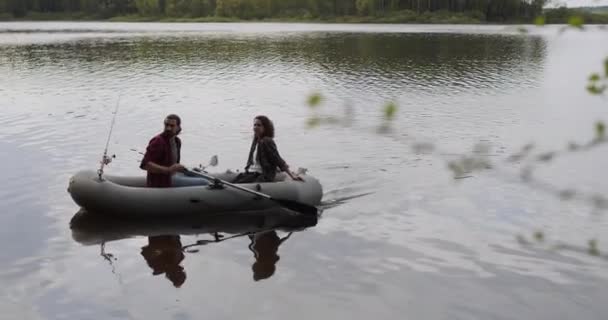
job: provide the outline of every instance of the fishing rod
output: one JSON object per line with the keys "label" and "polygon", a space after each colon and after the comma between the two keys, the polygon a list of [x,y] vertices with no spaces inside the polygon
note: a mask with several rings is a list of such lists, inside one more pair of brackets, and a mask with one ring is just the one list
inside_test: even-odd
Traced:
{"label": "fishing rod", "polygon": [[122,97],[122,93],[120,93],[117,102],[110,128],[104,151],[104,153],[100,162],[100,168],[98,171],[99,181],[103,180],[104,166],[109,165],[116,156],[114,155],[111,157],[108,156],[108,151],[109,143],[111,138],[117,115],[119,110],[121,97]]}

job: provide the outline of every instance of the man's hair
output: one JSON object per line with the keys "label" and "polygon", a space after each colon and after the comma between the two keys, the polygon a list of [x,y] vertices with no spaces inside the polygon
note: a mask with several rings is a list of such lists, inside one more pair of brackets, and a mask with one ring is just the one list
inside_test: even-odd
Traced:
{"label": "man's hair", "polygon": [[181,126],[181,119],[178,115],[174,114],[171,114],[166,117],[167,120],[174,120],[176,121],[178,126]]}

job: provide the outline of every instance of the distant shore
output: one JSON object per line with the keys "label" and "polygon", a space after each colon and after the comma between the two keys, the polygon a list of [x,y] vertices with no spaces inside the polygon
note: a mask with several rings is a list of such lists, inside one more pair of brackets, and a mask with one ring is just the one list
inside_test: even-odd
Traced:
{"label": "distant shore", "polygon": [[[274,22],[297,23],[333,23],[390,24],[486,24],[490,25],[501,24],[526,24],[535,23],[535,20],[526,19],[503,21],[487,21],[481,16],[471,13],[464,13],[443,11],[419,13],[411,11],[402,11],[390,15],[382,16],[366,16],[308,17],[282,17],[259,19],[243,19],[236,17],[221,17],[217,16],[197,17],[142,16],[138,15],[128,15],[109,17],[90,16],[84,13],[43,13],[31,12],[23,17],[15,17],[5,14],[0,16],[0,21],[98,21],[121,22],[158,22],[169,23],[173,22],[190,23],[216,23],[239,22]],[[592,13],[581,13],[581,18],[585,24],[608,24],[608,14]],[[547,24],[569,24],[569,18],[576,12],[571,12],[569,14],[549,15],[542,21]]]}
{"label": "distant shore", "polygon": [[321,17],[317,18],[311,17],[282,17],[258,19],[243,19],[236,17],[221,17],[217,16],[197,17],[144,16],[140,15],[129,15],[117,16],[106,18],[95,16],[87,15],[83,13],[29,13],[25,16],[16,18],[8,15],[0,15],[0,21],[100,21],[123,22],[183,22],[206,23],[239,22],[281,22],[304,23],[416,23],[439,24],[480,24],[485,22],[478,18],[473,16],[461,13],[457,13],[439,12],[418,14],[409,12],[405,14],[402,13],[389,16],[378,17],[368,16],[355,16]]}

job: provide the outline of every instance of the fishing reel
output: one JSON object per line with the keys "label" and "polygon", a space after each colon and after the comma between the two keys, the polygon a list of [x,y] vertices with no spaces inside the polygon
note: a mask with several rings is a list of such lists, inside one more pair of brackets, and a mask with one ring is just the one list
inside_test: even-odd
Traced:
{"label": "fishing reel", "polygon": [[112,160],[116,158],[116,155],[112,155],[111,157],[106,155],[105,155],[102,157],[101,164],[105,165],[109,165],[112,161]]}
{"label": "fishing reel", "polygon": [[112,160],[116,158],[116,156],[115,154],[111,156],[111,157],[105,154],[104,154],[101,161],[100,162],[101,165],[97,172],[100,181],[103,181],[104,167],[105,166],[109,165],[112,161]]}
{"label": "fishing reel", "polygon": [[204,166],[201,164],[199,164],[199,166],[192,169],[194,171],[198,172],[202,172],[206,173],[208,171],[204,170],[208,167],[213,167],[217,166],[219,162],[218,157],[217,155],[213,155],[209,161],[208,165]]}

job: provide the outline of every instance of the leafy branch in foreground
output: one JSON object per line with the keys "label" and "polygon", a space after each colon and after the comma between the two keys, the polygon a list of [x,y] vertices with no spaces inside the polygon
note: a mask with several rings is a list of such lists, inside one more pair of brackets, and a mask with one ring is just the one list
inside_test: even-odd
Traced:
{"label": "leafy branch in foreground", "polygon": [[[495,171],[497,177],[513,180],[513,175],[503,167],[520,166],[519,172],[515,180],[523,183],[533,188],[553,195],[563,201],[578,201],[589,205],[598,212],[608,210],[608,199],[605,195],[598,193],[588,193],[570,188],[561,188],[549,182],[538,179],[534,176],[535,169],[540,166],[547,165],[557,159],[571,154],[591,151],[600,148],[608,142],[605,123],[600,121],[595,124],[594,135],[589,141],[582,143],[569,142],[563,149],[557,150],[537,152],[535,144],[528,144],[499,162],[492,162],[488,156],[490,152],[490,146],[482,143],[475,145],[471,152],[463,155],[456,159],[445,159],[438,146],[410,136],[406,142],[400,135],[393,135],[392,124],[397,115],[398,107],[396,103],[388,102],[382,110],[382,119],[376,131],[380,134],[394,138],[398,141],[407,143],[415,153],[433,154],[440,156],[446,160],[446,166],[453,174],[454,179],[467,178],[470,173],[486,170]],[[347,108],[343,117],[329,116],[321,116],[320,111],[320,106],[324,99],[321,95],[317,93],[308,98],[308,104],[313,113],[308,123],[311,128],[325,124],[352,124],[352,109]],[[608,78],[608,57],[604,62],[604,75],[594,74],[590,79],[594,89],[589,92],[597,95],[605,93]],[[588,249],[584,250],[576,246],[562,245],[555,246],[554,249],[581,251],[585,251],[592,255],[600,256],[596,238],[588,241]],[[532,236],[539,242],[544,241],[545,235],[539,231]],[[521,244],[531,244],[522,236],[517,236]]]}
{"label": "leafy branch in foreground", "polygon": [[[595,239],[590,239],[585,247],[562,243],[555,243],[551,245],[546,246],[546,249],[557,251],[568,251],[580,253],[584,253],[601,258],[608,261],[608,255],[603,255],[600,251],[598,247],[598,241]],[[533,241],[524,236],[520,235],[517,236],[517,241],[523,246],[540,246],[546,244],[546,238],[545,234],[541,231],[537,231],[532,234]]]}
{"label": "leafy branch in foreground", "polygon": [[603,74],[599,73],[594,73],[589,76],[589,81],[587,87],[588,92],[595,95],[603,95],[608,87],[608,56],[604,61],[604,67]]}

